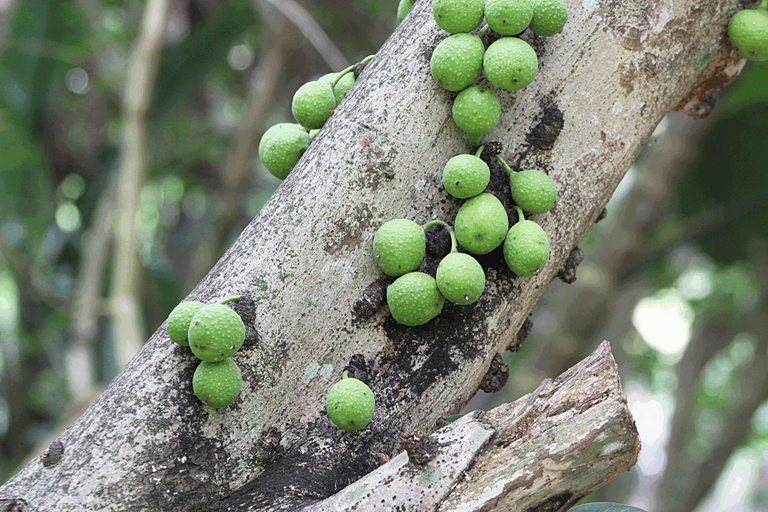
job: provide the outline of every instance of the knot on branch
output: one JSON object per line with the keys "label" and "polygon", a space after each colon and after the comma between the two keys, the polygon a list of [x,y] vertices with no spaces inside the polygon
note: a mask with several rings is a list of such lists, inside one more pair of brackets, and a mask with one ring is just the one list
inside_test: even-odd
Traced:
{"label": "knot on branch", "polygon": [[400,448],[407,452],[410,462],[419,465],[425,465],[437,455],[438,451],[438,444],[428,436],[423,434],[418,430],[411,434],[402,434],[400,440]]}
{"label": "knot on branch", "polygon": [[530,334],[532,330],[533,323],[530,317],[527,317],[521,326],[518,332],[510,344],[507,348],[510,352],[515,352],[519,351],[523,342]]}
{"label": "knot on branch", "polygon": [[578,266],[584,259],[584,252],[578,247],[574,247],[571,251],[562,269],[559,271],[558,276],[562,281],[568,284],[571,284],[576,281],[576,270]]}
{"label": "knot on branch", "polygon": [[367,364],[365,358],[362,354],[355,354],[350,359],[347,366],[345,367],[343,371],[347,371],[349,377],[355,378],[367,384]]}
{"label": "knot on branch", "polygon": [[489,367],[480,384],[480,389],[487,393],[493,393],[501,390],[506,383],[509,376],[509,365],[504,363],[501,355],[497,353],[493,358]]}
{"label": "knot on branch", "polygon": [[253,458],[258,464],[264,468],[268,467],[274,461],[284,452],[284,448],[280,445],[282,438],[280,431],[276,427],[272,427],[264,432],[254,447]]}
{"label": "knot on branch", "polygon": [[386,291],[388,280],[384,279],[380,279],[373,282],[364,289],[362,293],[357,299],[353,305],[353,311],[358,318],[366,319],[372,317],[383,305],[386,298]]}
{"label": "knot on branch", "polygon": [[59,463],[63,456],[64,452],[64,447],[62,442],[57,437],[42,454],[42,463],[45,468],[50,468],[54,466]]}

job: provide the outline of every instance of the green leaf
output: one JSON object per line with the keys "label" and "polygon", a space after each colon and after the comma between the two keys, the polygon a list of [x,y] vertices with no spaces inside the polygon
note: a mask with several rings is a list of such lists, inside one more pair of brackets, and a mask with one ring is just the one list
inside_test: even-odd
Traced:
{"label": "green leaf", "polygon": [[647,512],[635,507],[621,504],[602,502],[597,502],[577,506],[572,508],[570,512]]}
{"label": "green leaf", "polygon": [[456,415],[451,415],[441,419],[439,421],[444,423],[447,424],[451,423],[457,420],[463,416],[463,414],[454,414]]}

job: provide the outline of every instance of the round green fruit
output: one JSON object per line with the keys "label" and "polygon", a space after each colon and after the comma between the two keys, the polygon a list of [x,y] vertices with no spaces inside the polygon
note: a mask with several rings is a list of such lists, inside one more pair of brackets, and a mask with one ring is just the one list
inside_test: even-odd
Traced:
{"label": "round green fruit", "polygon": [[438,26],[450,33],[467,33],[472,31],[479,27],[483,19],[485,6],[485,0],[433,0],[433,12],[434,18]]}
{"label": "round green fruit", "polygon": [[508,215],[500,200],[490,193],[483,193],[466,201],[460,208],[456,216],[454,229],[457,241],[464,249],[474,254],[487,254],[503,243],[509,227]]}
{"label": "round green fruit", "polygon": [[189,343],[193,354],[202,360],[211,362],[223,360],[231,356],[242,347],[244,341],[245,329],[242,319],[237,313],[225,305],[216,303],[202,307],[192,318],[188,334]]}
{"label": "round green fruit", "polygon": [[763,61],[768,60],[768,11],[764,9],[747,9],[738,12],[732,17],[728,27],[729,36],[733,44],[742,56],[749,60],[758,61]]}
{"label": "round green fruit", "polygon": [[375,406],[375,399],[371,390],[365,383],[358,379],[349,377],[345,377],[331,387],[326,399],[326,412],[333,423],[344,430],[353,431],[366,427],[370,422],[374,414]]}
{"label": "round green fruit", "polygon": [[531,46],[521,39],[513,37],[503,37],[490,45],[484,56],[483,67],[486,76],[493,85],[505,91],[515,91],[523,88],[530,84],[536,76],[538,69],[538,60],[535,52]]}
{"label": "round green fruit", "polygon": [[260,140],[258,148],[258,152],[259,158],[263,160],[263,151],[269,141],[276,135],[283,130],[298,130],[306,132],[306,129],[297,123],[279,123],[272,126],[265,131]]}
{"label": "round green fruit", "polygon": [[458,127],[467,133],[471,142],[478,143],[483,134],[494,128],[499,122],[501,110],[499,100],[495,93],[486,87],[475,85],[465,89],[458,94],[454,102],[452,109],[453,120]]}
{"label": "round green fruit", "polygon": [[374,259],[378,267],[387,275],[397,277],[415,270],[421,263],[425,255],[426,245],[426,239],[424,229],[416,223],[407,219],[393,219],[383,224],[377,231],[374,237],[373,244]]}
{"label": "round green fruit", "polygon": [[411,272],[398,277],[387,289],[387,301],[392,316],[398,323],[409,326],[416,326],[424,324],[438,315],[443,308],[445,299],[438,289],[435,279],[425,273],[417,272]]}
{"label": "round green fruit", "polygon": [[172,340],[182,346],[189,346],[188,333],[192,318],[205,304],[198,301],[187,301],[181,303],[174,308],[168,317],[167,324],[167,332]]}
{"label": "round green fruit", "polygon": [[436,282],[439,290],[446,299],[457,304],[466,305],[475,302],[483,292],[486,284],[485,274],[482,267],[476,259],[469,255],[464,253],[453,252],[444,257],[441,261],[436,272]]}
{"label": "round green fruit", "polygon": [[503,251],[505,260],[510,269],[516,274],[523,277],[530,277],[538,275],[547,264],[549,256],[549,241],[544,231],[536,222],[529,220],[521,220],[510,228],[505,240]]}
{"label": "round green fruit", "polygon": [[263,149],[261,160],[264,165],[271,174],[279,179],[285,179],[293,168],[298,162],[312,140],[309,135],[305,130],[288,129],[284,129],[273,135]]}
{"label": "round green fruit", "polygon": [[231,404],[239,396],[242,385],[241,369],[228,357],[222,361],[214,362],[201,361],[194,373],[192,382],[194,394],[205,404],[213,408],[220,408]]}
{"label": "round green fruit", "polygon": [[411,9],[415,3],[415,0],[400,0],[397,10],[397,17],[399,22],[402,22],[405,17]]}
{"label": "round green fruit", "polygon": [[534,214],[539,214],[547,212],[556,204],[557,194],[557,189],[555,184],[547,174],[538,170],[525,170],[518,172],[513,172],[510,176],[511,193],[515,203],[525,211]]}
{"label": "round green fruit", "polygon": [[[336,104],[338,105],[354,84],[355,80],[354,72],[346,72],[338,81],[334,87],[332,84]],[[322,76],[317,80],[320,82],[325,82],[331,84],[335,81],[339,74],[336,71]]]}
{"label": "round green fruit", "polygon": [[433,52],[431,58],[431,74],[440,86],[450,91],[460,91],[473,84],[479,77],[482,70],[483,58],[485,48],[480,38],[476,35],[465,33],[460,33],[449,36],[439,43]]}
{"label": "round green fruit", "polygon": [[568,18],[567,8],[564,0],[533,0],[534,10],[532,19],[529,25],[529,27],[536,35],[547,37],[552,36],[561,32]]}
{"label": "round green fruit", "polygon": [[314,81],[306,83],[299,88],[293,96],[292,105],[292,113],[297,122],[307,129],[320,129],[328,119],[337,105],[333,89],[330,82],[326,81]]}
{"label": "round green fruit", "polygon": [[480,158],[476,156],[468,154],[461,154],[453,157],[447,162],[444,168],[442,178],[443,184],[447,192],[456,198],[463,199],[475,196],[483,192],[489,183],[490,179],[490,170],[488,165]]}
{"label": "round green fruit", "polygon": [[491,29],[499,35],[508,36],[512,36],[520,34],[527,28],[533,17],[534,9],[532,0],[487,0],[485,10],[485,19]]}

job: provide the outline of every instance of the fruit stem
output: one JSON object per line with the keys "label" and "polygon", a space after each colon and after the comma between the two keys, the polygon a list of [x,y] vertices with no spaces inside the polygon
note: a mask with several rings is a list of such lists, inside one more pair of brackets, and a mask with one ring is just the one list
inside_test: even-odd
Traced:
{"label": "fruit stem", "polygon": [[483,133],[477,134],[469,134],[468,132],[468,138],[471,144],[479,144],[481,138],[484,134]]}
{"label": "fruit stem", "polygon": [[229,297],[218,302],[221,304],[225,304],[231,302],[240,300],[242,296],[240,295],[236,295],[238,296]]}
{"label": "fruit stem", "polygon": [[483,150],[485,149],[485,145],[481,145],[478,149],[475,155],[478,158],[480,158],[481,155]]}
{"label": "fruit stem", "polygon": [[447,229],[451,238],[451,252],[457,252],[457,243],[453,227],[441,220],[433,220],[422,226],[425,232],[432,226],[441,225],[446,229]]}
{"label": "fruit stem", "polygon": [[344,370],[342,374],[342,379],[346,379],[349,378],[348,371],[349,370]]}
{"label": "fruit stem", "polygon": [[[330,85],[333,89],[343,76],[354,70],[355,65],[352,65],[339,72],[337,76]],[[370,61],[375,55],[369,55],[362,60],[359,64],[364,64]]]}
{"label": "fruit stem", "polygon": [[518,214],[518,222],[521,222],[525,220],[525,218],[524,214],[522,210],[519,206],[514,206],[514,209],[516,209]]}
{"label": "fruit stem", "polygon": [[489,28],[489,26],[490,25],[486,24],[475,34],[479,37],[482,38]]}
{"label": "fruit stem", "polygon": [[511,177],[513,173],[516,173],[516,171],[512,170],[510,166],[507,163],[500,155],[496,155],[496,157],[502,164],[506,171]]}

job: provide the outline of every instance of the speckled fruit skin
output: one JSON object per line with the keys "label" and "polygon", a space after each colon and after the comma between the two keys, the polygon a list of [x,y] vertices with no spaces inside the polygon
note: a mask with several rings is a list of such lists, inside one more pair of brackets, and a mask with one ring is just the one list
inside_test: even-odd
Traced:
{"label": "speckled fruit skin", "polygon": [[292,105],[292,113],[297,122],[307,129],[318,129],[322,127],[336,107],[336,101],[333,90],[330,83],[326,81],[315,81],[306,83],[299,88],[293,96]]}
{"label": "speckled fruit skin", "polygon": [[[355,77],[353,72],[347,72],[333,87],[334,96],[337,106],[355,83]],[[317,80],[331,84],[337,77],[339,73],[332,72],[322,76]]]}
{"label": "speckled fruit skin", "polygon": [[538,60],[535,52],[531,46],[521,39],[513,37],[504,37],[491,44],[484,55],[483,68],[485,75],[492,84],[500,89],[507,91],[515,91],[523,88],[530,84],[536,76],[538,69]]}
{"label": "speckled fruit skin", "polygon": [[454,228],[458,243],[469,252],[476,254],[485,254],[492,251],[503,243],[509,227],[509,220],[506,210],[498,198],[488,193],[483,193],[466,201],[460,208],[456,215]]}
{"label": "speckled fruit skin", "polygon": [[279,179],[285,179],[293,168],[298,162],[311,141],[309,134],[303,130],[289,130],[281,131],[272,136],[264,148],[261,160],[265,167],[271,174]]}
{"label": "speckled fruit skin", "polygon": [[536,223],[530,220],[524,220],[518,222],[510,228],[505,240],[503,249],[505,261],[511,270],[516,274],[523,277],[531,277],[539,274],[547,264],[549,256],[549,241],[543,229]]}
{"label": "speckled fruit skin", "polygon": [[344,430],[353,431],[365,428],[370,422],[375,412],[375,398],[370,388],[363,382],[355,378],[344,378],[332,386],[327,396],[326,403],[326,412],[333,423]]}
{"label": "speckled fruit skin", "polygon": [[557,194],[557,189],[555,184],[547,174],[538,170],[524,170],[510,175],[510,183],[511,193],[515,203],[525,211],[534,214],[539,214],[547,212],[556,204]]}
{"label": "speckled fruit skin", "polygon": [[486,284],[485,274],[482,267],[476,259],[469,255],[464,253],[453,252],[444,257],[441,261],[436,272],[436,280],[438,288],[443,296],[448,300],[459,305],[466,305],[475,302],[483,292]]}
{"label": "speckled fruit skin", "polygon": [[485,15],[486,21],[492,30],[498,34],[504,36],[513,36],[522,33],[528,26],[533,16],[534,9],[532,0],[486,0]]}
{"label": "speckled fruit skin", "polygon": [[263,159],[263,151],[268,142],[276,135],[283,130],[290,130],[294,129],[306,132],[307,130],[298,123],[279,123],[272,126],[265,131],[260,140],[258,148],[258,154],[260,159]]}
{"label": "speckled fruit skin", "polygon": [[444,168],[442,178],[443,184],[447,192],[456,198],[463,199],[473,197],[483,192],[489,183],[490,179],[490,170],[488,166],[481,158],[468,154],[461,154],[453,157],[447,162]]}
{"label": "speckled fruit skin", "polygon": [[433,0],[433,15],[436,22],[439,27],[448,32],[453,34],[470,32],[478,28],[483,19],[485,4],[485,0]]}
{"label": "speckled fruit skin", "polygon": [[245,330],[242,320],[238,314],[225,305],[216,303],[204,306],[193,317],[189,329],[188,336],[190,347],[194,355],[204,361],[214,362],[223,360],[231,356],[243,346]]}
{"label": "speckled fruit skin", "polygon": [[397,18],[399,22],[402,22],[405,17],[411,9],[415,3],[415,0],[400,0],[397,10]]}
{"label": "speckled fruit skin", "polygon": [[374,235],[373,250],[374,259],[378,267],[387,275],[397,277],[417,269],[425,255],[426,245],[426,239],[424,229],[416,223],[407,219],[393,219],[383,224]]}
{"label": "speckled fruit skin", "polygon": [[473,84],[479,77],[482,70],[483,58],[485,48],[480,38],[474,34],[461,33],[452,35],[440,42],[433,52],[430,63],[432,76],[440,86],[450,91],[460,91]]}
{"label": "speckled fruit skin", "polygon": [[458,94],[454,102],[452,109],[453,120],[457,126],[468,134],[472,142],[478,142],[481,136],[495,127],[499,122],[501,110],[499,99],[493,91],[483,86],[475,85],[465,89]]}
{"label": "speckled fruit skin", "polygon": [[168,317],[167,324],[167,331],[171,339],[178,344],[182,346],[189,346],[188,335],[188,331],[193,317],[205,304],[198,301],[187,301],[181,303],[174,308]]}
{"label": "speckled fruit skin", "polygon": [[424,324],[438,315],[443,308],[445,299],[438,289],[435,279],[425,273],[417,272],[411,272],[400,277],[387,287],[387,301],[392,316],[398,323],[409,326],[416,326]]}
{"label": "speckled fruit skin", "polygon": [[213,408],[220,408],[229,405],[239,396],[242,385],[241,370],[232,359],[228,358],[218,362],[210,362],[202,361],[194,372],[192,384],[194,393],[201,402]]}
{"label": "speckled fruit skin", "polygon": [[547,37],[561,33],[568,18],[567,8],[563,0],[533,0],[534,8],[533,17],[528,27],[537,35]]}
{"label": "speckled fruit skin", "polygon": [[742,56],[750,60],[757,61],[763,61],[768,60],[768,11],[764,9],[747,9],[738,12],[732,17],[729,23],[728,30],[729,36],[733,44]]}

